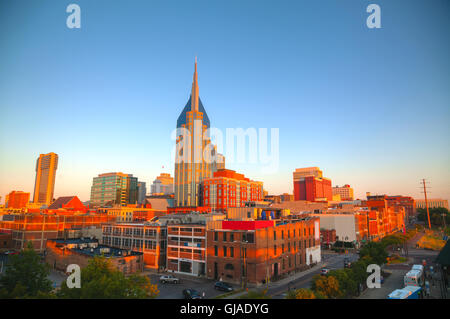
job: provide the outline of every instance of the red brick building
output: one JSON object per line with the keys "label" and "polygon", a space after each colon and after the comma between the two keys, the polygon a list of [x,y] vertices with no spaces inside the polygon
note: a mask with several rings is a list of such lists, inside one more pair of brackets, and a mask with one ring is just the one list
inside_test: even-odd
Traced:
{"label": "red brick building", "polygon": [[235,171],[226,169],[221,169],[213,173],[213,177],[205,179],[202,184],[203,186],[203,205],[214,211],[220,211],[224,212],[229,207],[241,207],[245,206],[245,202],[252,201],[254,202],[263,200],[263,183],[261,182],[253,181],[247,178],[242,174],[236,173]]}
{"label": "red brick building", "polygon": [[98,256],[103,256],[110,262],[113,267],[125,274],[130,274],[143,271],[143,253],[139,252],[120,249],[99,244],[97,239],[81,238],[75,239],[51,239],[46,242],[46,249],[45,260],[52,268],[65,272],[69,264],[76,264],[83,268],[87,266],[91,258]]}
{"label": "red brick building", "polygon": [[320,261],[320,230],[318,218],[306,218],[302,219],[270,220],[238,221],[222,221],[222,227],[207,231],[207,277],[216,280],[221,279],[226,282],[256,285],[264,284],[268,280],[274,280],[283,275],[305,269],[311,264]]}
{"label": "red brick building", "polygon": [[293,173],[294,177],[294,201],[304,200],[312,202],[317,201],[333,201],[333,195],[332,191],[331,180],[323,177],[322,171],[317,167],[311,167],[305,168],[298,169]]}
{"label": "red brick building", "polygon": [[102,225],[102,244],[117,248],[140,252],[143,253],[143,259],[146,267],[154,269],[161,269],[165,268],[166,260],[167,232],[166,226],[159,223],[111,223]]}
{"label": "red brick building", "polygon": [[13,191],[6,195],[5,202],[5,206],[8,208],[13,208],[18,209],[25,208],[28,202],[30,197],[30,193],[19,191]]}
{"label": "red brick building", "polygon": [[95,214],[73,215],[69,216],[65,215],[26,214],[19,214],[17,215],[11,215],[12,219],[0,221],[0,232],[12,234],[12,239],[13,249],[20,250],[27,246],[28,241],[32,243],[35,250],[42,252],[45,250],[47,239],[63,238],[70,230],[77,230],[95,228],[100,228],[102,224],[115,219],[105,215]]}

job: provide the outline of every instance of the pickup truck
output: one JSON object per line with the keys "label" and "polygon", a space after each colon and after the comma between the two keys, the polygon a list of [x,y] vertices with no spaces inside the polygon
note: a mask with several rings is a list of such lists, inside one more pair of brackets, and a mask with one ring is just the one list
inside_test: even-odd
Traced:
{"label": "pickup truck", "polygon": [[177,284],[179,283],[179,279],[175,277],[172,275],[164,275],[160,277],[160,282],[163,283],[173,283]]}

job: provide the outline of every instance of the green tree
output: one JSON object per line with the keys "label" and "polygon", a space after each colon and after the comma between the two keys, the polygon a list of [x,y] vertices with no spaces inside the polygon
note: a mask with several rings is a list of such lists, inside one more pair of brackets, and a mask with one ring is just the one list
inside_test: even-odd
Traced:
{"label": "green tree", "polygon": [[51,297],[52,285],[51,281],[47,278],[50,272],[49,264],[41,263],[39,255],[34,250],[30,241],[27,246],[23,251],[16,255],[12,255],[4,273],[0,278],[0,298],[46,298]]}
{"label": "green tree", "polygon": [[[444,226],[444,218],[445,220],[446,225],[450,225],[450,215],[449,210],[443,207],[439,207],[437,208],[429,208],[430,220],[431,224],[434,226],[440,226],[438,227]],[[417,216],[419,221],[422,221],[428,223],[428,219],[426,209],[422,208],[418,208],[420,209],[417,209],[418,214]]]}
{"label": "green tree", "polygon": [[385,246],[382,242],[369,242],[363,246],[360,250],[359,254],[360,258],[366,258],[367,262],[374,263],[380,265],[386,263],[388,255],[386,251]]}
{"label": "green tree", "polygon": [[329,271],[331,272],[327,275],[334,277],[338,281],[339,285],[339,293],[340,291],[339,297],[346,297],[356,295],[358,290],[358,285],[351,274],[353,270],[346,268],[348,269],[340,269]]}
{"label": "green tree", "polygon": [[261,291],[250,291],[246,294],[238,298],[241,299],[270,299],[272,298],[268,295],[267,294],[267,289],[265,289]]}
{"label": "green tree", "polygon": [[315,295],[323,296],[324,298],[328,298],[333,299],[337,298],[341,295],[341,291],[339,289],[339,283],[337,279],[333,276],[329,276],[315,275],[313,278],[312,287],[311,287]]}
{"label": "green tree", "polygon": [[147,276],[133,275],[127,277],[121,272],[114,268],[105,257],[94,257],[89,262],[87,266],[81,270],[81,288],[68,288],[65,282],[62,283],[58,296],[62,298],[79,299],[135,299],[156,298],[159,292],[156,285],[151,284],[150,280]]}

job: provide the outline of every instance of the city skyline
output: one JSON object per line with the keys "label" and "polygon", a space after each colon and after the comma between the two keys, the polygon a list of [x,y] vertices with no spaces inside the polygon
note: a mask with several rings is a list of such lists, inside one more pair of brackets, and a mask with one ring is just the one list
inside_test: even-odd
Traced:
{"label": "city skyline", "polygon": [[[255,165],[226,165],[253,179],[262,181],[270,194],[293,193],[292,172],[299,167],[318,166],[332,180],[332,186],[350,184],[355,189],[355,198],[364,198],[366,191],[375,194],[408,195],[421,200],[420,179],[427,178],[432,188],[430,198],[450,199],[449,170],[450,154],[447,146],[450,96],[445,89],[450,85],[448,56],[450,52],[450,41],[436,36],[450,24],[437,9],[412,0],[408,5],[421,10],[422,16],[416,16],[397,4],[380,1],[383,8],[383,30],[369,30],[364,27],[365,11],[361,8],[329,3],[326,10],[320,10],[313,4],[306,10],[299,4],[290,3],[272,12],[269,5],[260,4],[254,15],[246,20],[253,4],[242,4],[239,11],[228,10],[221,12],[221,5],[185,7],[177,26],[195,16],[199,9],[207,16],[204,24],[189,25],[182,31],[157,18],[158,9],[166,14],[170,7],[159,3],[153,7],[142,2],[137,7],[148,10],[150,17],[133,26],[126,20],[115,24],[100,17],[106,6],[112,20],[120,17],[121,5],[99,1],[94,3],[80,1],[85,19],[80,30],[68,30],[64,24],[64,11],[55,6],[45,11],[32,3],[33,14],[27,14],[12,4],[8,16],[0,19],[0,35],[3,44],[12,48],[0,53],[0,66],[9,77],[0,79],[1,130],[0,193],[3,202],[6,194],[13,190],[33,193],[35,161],[37,154],[53,152],[59,155],[54,197],[76,195],[88,201],[92,179],[99,174],[113,172],[132,174],[149,185],[162,171],[174,175],[171,149],[175,142],[170,137],[177,117],[188,97],[194,56],[199,56],[199,82],[202,89],[202,99],[215,128],[280,128],[280,170],[273,174],[261,174]],[[20,41],[7,31],[19,17],[34,28],[19,27]],[[233,50],[222,44],[220,36],[241,49]],[[275,17],[270,27],[262,22],[270,13]],[[125,12],[141,17],[136,9],[127,7]],[[238,25],[224,27],[229,20]],[[231,2],[231,8],[238,8],[237,2]],[[166,52],[177,52],[176,57]]]}

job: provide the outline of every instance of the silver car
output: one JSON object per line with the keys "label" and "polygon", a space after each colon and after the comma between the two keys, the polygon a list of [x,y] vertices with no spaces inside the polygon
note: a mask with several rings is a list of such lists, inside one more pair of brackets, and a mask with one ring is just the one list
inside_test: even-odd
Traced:
{"label": "silver car", "polygon": [[177,284],[179,283],[179,279],[172,275],[164,275],[160,277],[160,282],[163,283],[173,283]]}

